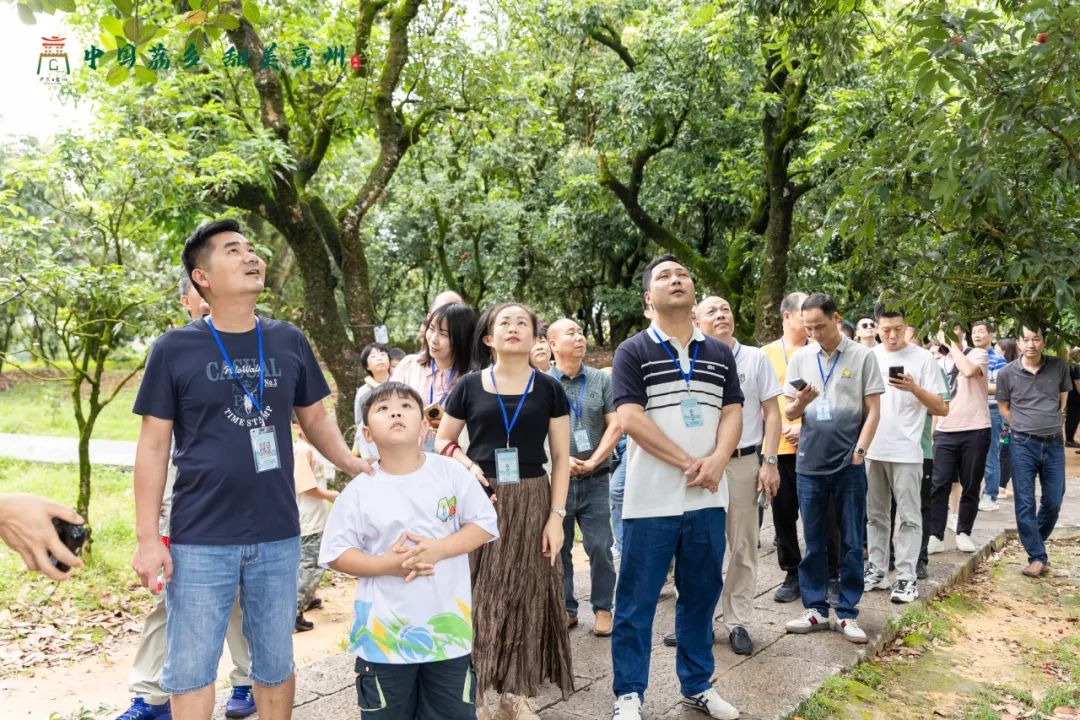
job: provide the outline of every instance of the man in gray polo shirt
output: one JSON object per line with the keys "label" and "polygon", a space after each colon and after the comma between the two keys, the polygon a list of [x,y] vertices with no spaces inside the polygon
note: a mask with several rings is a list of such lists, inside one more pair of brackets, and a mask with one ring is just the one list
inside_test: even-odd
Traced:
{"label": "man in gray polo shirt", "polygon": [[[996,390],[999,412],[1012,431],[1009,457],[1014,486],[1014,507],[1019,536],[1027,552],[1029,563],[1022,571],[1027,576],[1038,577],[1048,573],[1049,565],[1045,542],[1054,529],[1063,499],[1065,480],[1064,437],[1062,431],[1062,417],[1071,383],[1067,364],[1058,358],[1043,355],[1046,343],[1044,330],[1023,327],[1019,341],[1020,357],[998,372]],[[1037,514],[1035,506],[1035,474],[1041,480],[1041,499]]]}
{"label": "man in gray polo shirt", "polygon": [[568,627],[576,627],[578,606],[574,593],[574,575],[572,557],[575,520],[580,527],[591,570],[591,599],[594,615],[593,633],[604,638],[612,632],[612,611],[616,578],[611,548],[613,543],[609,502],[609,478],[611,454],[622,432],[613,402],[611,375],[582,364],[587,347],[584,333],[576,322],[565,318],[551,323],[546,336],[556,361],[548,373],[562,383],[571,408],[570,446],[571,480],[567,498],[564,522],[564,543],[561,553],[564,569],[564,588]]}
{"label": "man in gray polo shirt", "polygon": [[788,632],[807,633],[829,627],[829,604],[826,597],[826,577],[829,505],[835,508],[841,531],[840,588],[836,610],[838,630],[851,642],[866,643],[867,636],[857,623],[857,607],[863,592],[863,544],[866,510],[866,476],[863,463],[879,423],[880,397],[885,388],[873,350],[841,335],[838,325],[840,317],[833,299],[817,292],[805,300],[801,309],[804,326],[813,343],[796,351],[790,360],[783,394],[790,400],[783,410],[789,421],[802,416],[803,423],[796,461],[798,499],[803,523],[806,550],[799,566],[799,582],[805,613],[785,626]]}

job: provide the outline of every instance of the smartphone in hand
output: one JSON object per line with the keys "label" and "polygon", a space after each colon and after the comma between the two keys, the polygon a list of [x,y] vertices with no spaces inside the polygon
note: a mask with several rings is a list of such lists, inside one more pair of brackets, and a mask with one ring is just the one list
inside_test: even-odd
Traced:
{"label": "smartphone in hand", "polygon": [[807,385],[806,381],[801,378],[797,377],[795,378],[791,378],[788,382],[798,391],[802,391]]}
{"label": "smartphone in hand", "polygon": [[890,366],[888,370],[888,374],[890,381],[895,380],[902,380],[904,373],[904,366]]}

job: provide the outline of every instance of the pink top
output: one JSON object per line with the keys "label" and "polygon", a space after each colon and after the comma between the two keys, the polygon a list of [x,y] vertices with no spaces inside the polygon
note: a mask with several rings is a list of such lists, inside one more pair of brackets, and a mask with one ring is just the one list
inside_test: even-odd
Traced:
{"label": "pink top", "polygon": [[[436,367],[433,375],[431,363],[424,364],[419,361],[419,354],[410,354],[401,360],[393,374],[391,380],[409,385],[419,393],[424,407],[434,403],[440,403],[445,404],[449,391],[458,380],[460,376],[455,372],[451,379],[451,371],[440,370]],[[430,446],[436,434],[430,430],[425,430],[422,440]]]}
{"label": "pink top", "polygon": [[[954,395],[949,405],[949,414],[938,421],[936,430],[943,432],[958,432],[991,428],[988,400],[988,351],[972,347],[966,357],[973,363],[982,369],[981,375],[971,378],[966,377],[961,373],[957,373]],[[950,356],[945,358],[944,371],[949,374],[954,369],[955,361]]]}

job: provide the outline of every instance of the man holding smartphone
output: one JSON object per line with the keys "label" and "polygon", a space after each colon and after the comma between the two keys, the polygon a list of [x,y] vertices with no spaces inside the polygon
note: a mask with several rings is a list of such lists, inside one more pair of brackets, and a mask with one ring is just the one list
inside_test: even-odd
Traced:
{"label": "man holding smartphone", "polygon": [[872,350],[841,335],[837,324],[839,314],[833,298],[816,292],[802,304],[802,318],[807,334],[814,341],[791,356],[784,393],[789,400],[783,411],[789,421],[802,416],[803,426],[797,456],[797,488],[807,550],[799,566],[800,591],[806,610],[802,616],[786,623],[787,632],[808,633],[829,627],[829,605],[826,595],[826,554],[829,506],[836,508],[841,532],[840,587],[836,605],[837,628],[850,642],[865,643],[868,638],[856,621],[863,588],[863,567],[862,556],[866,495],[863,461],[878,426],[880,399],[885,387]]}
{"label": "man holding smartphone", "polygon": [[[867,498],[867,532],[869,560],[864,577],[864,593],[879,589],[892,589],[891,600],[895,603],[907,603],[918,599],[916,567],[922,540],[921,488],[923,464],[921,441],[928,411],[931,415],[942,416],[948,414],[948,406],[943,398],[946,388],[939,368],[929,352],[907,341],[904,310],[887,310],[879,305],[876,314],[877,329],[883,343],[873,349],[886,388],[881,400],[880,424],[866,454]],[[895,498],[897,526],[895,544],[896,583],[891,585],[888,579],[891,526],[890,509]]]}

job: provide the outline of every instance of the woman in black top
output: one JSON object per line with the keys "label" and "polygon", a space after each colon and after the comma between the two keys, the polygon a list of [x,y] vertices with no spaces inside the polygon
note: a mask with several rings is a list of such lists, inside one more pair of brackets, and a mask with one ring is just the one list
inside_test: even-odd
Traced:
{"label": "woman in black top", "polygon": [[[570,648],[566,624],[561,563],[556,561],[563,542],[562,520],[569,483],[569,406],[560,383],[528,363],[538,326],[534,313],[523,305],[510,303],[495,307],[488,315],[485,342],[494,352],[495,364],[466,376],[452,390],[436,439],[436,450],[461,462],[496,496],[500,539],[484,547],[473,559],[474,664],[478,678],[478,696],[489,687],[503,695],[511,717],[534,718],[529,698],[536,696],[544,679],[557,683],[566,698],[573,689]],[[467,453],[455,445],[461,430],[467,426],[470,442]],[[550,442],[552,474],[550,481],[545,473],[545,437]]]}

